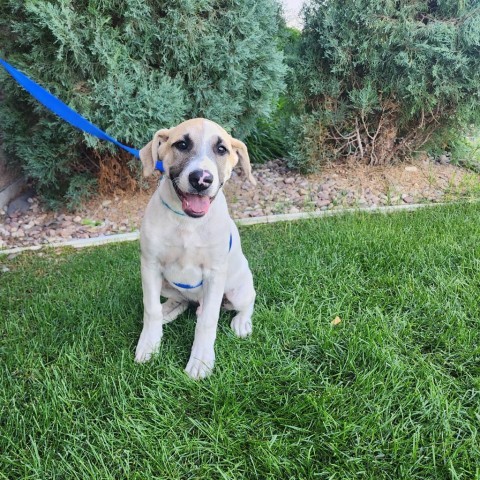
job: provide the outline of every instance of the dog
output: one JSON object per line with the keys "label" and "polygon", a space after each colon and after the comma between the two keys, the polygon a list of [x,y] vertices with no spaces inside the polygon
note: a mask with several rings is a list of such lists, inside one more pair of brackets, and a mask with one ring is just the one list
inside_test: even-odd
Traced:
{"label": "dog", "polygon": [[[249,265],[242,251],[238,229],[230,217],[222,187],[229,178],[235,166],[239,161],[248,180],[255,185],[247,149],[244,143],[232,137],[219,125],[207,119],[197,118],[182,123],[175,127],[157,131],[152,139],[140,152],[144,176],[152,175],[157,160],[162,159],[165,172],[146,209],[141,228],[141,272],[144,310],[143,327],[136,349],[135,362],[147,362],[158,349],[163,335],[163,325],[172,321],[187,309],[189,304],[197,304],[195,334],[190,356],[185,371],[193,379],[202,379],[212,372],[215,360],[214,345],[221,306],[237,312],[230,325],[237,336],[246,337],[252,333],[252,316],[256,294]],[[160,295],[168,299],[161,305]]]}

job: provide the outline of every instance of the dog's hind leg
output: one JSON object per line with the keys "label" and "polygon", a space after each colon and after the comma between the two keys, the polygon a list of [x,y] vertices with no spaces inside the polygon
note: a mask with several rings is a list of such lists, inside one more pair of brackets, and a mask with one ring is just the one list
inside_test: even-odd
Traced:
{"label": "dog's hind leg", "polygon": [[232,329],[238,337],[243,338],[247,337],[251,334],[253,330],[251,317],[253,313],[254,306],[254,302],[251,302],[247,307],[237,313],[230,324]]}
{"label": "dog's hind leg", "polygon": [[251,334],[253,329],[251,316],[252,318],[256,293],[253,286],[253,280],[250,274],[246,283],[241,286],[226,293],[226,298],[231,305],[225,305],[238,312],[232,320],[231,325],[232,329],[238,337],[244,338]]}
{"label": "dog's hind leg", "polygon": [[184,312],[188,307],[188,303],[187,301],[172,299],[174,298],[169,298],[166,302],[162,304],[163,314],[163,325],[171,322]]}

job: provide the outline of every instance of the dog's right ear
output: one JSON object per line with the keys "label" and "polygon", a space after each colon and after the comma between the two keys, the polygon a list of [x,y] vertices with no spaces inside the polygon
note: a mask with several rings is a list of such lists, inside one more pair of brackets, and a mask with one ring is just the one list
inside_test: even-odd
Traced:
{"label": "dog's right ear", "polygon": [[140,157],[143,167],[143,176],[146,177],[152,174],[155,169],[155,166],[158,159],[158,150],[161,144],[162,143],[167,141],[170,130],[168,129],[162,129],[156,132],[152,140],[140,150]]}

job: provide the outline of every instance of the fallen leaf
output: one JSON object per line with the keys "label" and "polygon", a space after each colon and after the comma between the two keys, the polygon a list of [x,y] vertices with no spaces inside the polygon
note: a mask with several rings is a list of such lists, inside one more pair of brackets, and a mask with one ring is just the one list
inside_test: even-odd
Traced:
{"label": "fallen leaf", "polygon": [[338,316],[337,316],[331,321],[331,325],[333,326],[337,325],[341,323],[341,318]]}

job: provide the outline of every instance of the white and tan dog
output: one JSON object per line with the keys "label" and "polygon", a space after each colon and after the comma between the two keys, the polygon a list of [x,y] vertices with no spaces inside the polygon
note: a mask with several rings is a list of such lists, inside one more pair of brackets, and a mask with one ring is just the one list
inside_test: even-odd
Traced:
{"label": "white and tan dog", "polygon": [[[252,316],[255,298],[252,275],[241,247],[239,233],[229,214],[222,187],[230,177],[233,168],[239,160],[249,181],[255,185],[246,146],[240,141],[233,138],[217,124],[206,119],[197,118],[182,123],[174,128],[159,130],[140,152],[144,176],[150,175],[154,170],[157,159],[162,159],[165,173],[147,207],[141,229],[141,269],[144,310],[143,328],[137,345],[135,360],[144,363],[158,350],[162,337],[163,324],[170,322],[187,309],[189,303],[198,304],[195,336],[186,371],[189,376],[195,379],[204,378],[212,371],[215,359],[214,344],[221,305],[238,312],[230,325],[238,337],[245,337],[252,332]],[[160,295],[168,299],[162,306]]]}

